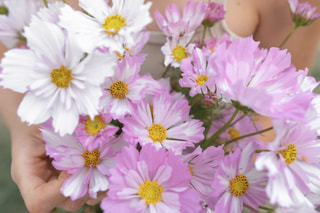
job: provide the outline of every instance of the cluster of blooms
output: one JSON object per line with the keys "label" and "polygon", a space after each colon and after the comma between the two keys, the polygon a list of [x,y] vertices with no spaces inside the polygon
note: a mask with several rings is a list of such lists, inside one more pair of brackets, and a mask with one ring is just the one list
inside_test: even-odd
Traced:
{"label": "cluster of blooms", "polygon": [[[223,6],[215,3],[188,2],[180,13],[176,5],[168,6],[163,17],[157,10],[154,19],[168,39],[161,49],[165,57],[164,62],[167,71],[171,71],[171,89],[168,79],[155,80],[148,74],[140,75],[140,68],[146,57],[140,52],[151,34],[144,29],[152,20],[149,13],[151,2],[120,0],[110,2],[103,0],[80,0],[79,5],[85,12],[80,12],[61,2],[52,2],[45,7],[37,2],[28,0],[27,20],[24,16],[14,16],[14,6],[19,0],[2,0],[0,4],[1,20],[10,24],[17,18],[29,22],[9,37],[10,27],[7,34],[0,30],[1,39],[10,41],[11,47],[16,38],[25,38],[27,46],[8,50],[1,62],[0,86],[25,94],[17,112],[22,121],[32,124],[41,124],[41,134],[46,143],[47,155],[53,159],[52,164],[58,170],[65,170],[71,175],[62,186],[61,193],[75,201],[87,194],[92,198],[97,198],[97,192],[107,191],[100,208],[108,212],[205,212],[209,209],[219,212],[240,212],[245,208],[251,211],[266,209],[284,212],[300,209],[304,212],[314,212],[320,201],[314,198],[320,195],[320,140],[316,139],[320,132],[320,96],[311,92],[318,84],[314,78],[308,76],[308,70],[297,70],[291,63],[291,54],[278,48],[263,49],[250,37],[231,41],[227,35],[207,41],[194,39],[196,33],[224,18]],[[276,137],[271,143],[260,142],[262,132],[269,131],[253,121],[256,114],[272,118]],[[295,15],[314,21],[316,14],[306,18],[308,7],[304,7],[303,14],[295,9]],[[292,9],[294,2],[289,0]]]}

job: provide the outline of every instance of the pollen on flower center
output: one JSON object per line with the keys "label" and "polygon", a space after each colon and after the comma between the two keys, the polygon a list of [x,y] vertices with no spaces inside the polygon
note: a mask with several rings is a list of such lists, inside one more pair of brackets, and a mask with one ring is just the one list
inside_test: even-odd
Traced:
{"label": "pollen on flower center", "polygon": [[115,82],[111,85],[110,90],[111,95],[115,98],[119,98],[123,99],[128,92],[128,86],[122,81],[118,81],[116,82]]}
{"label": "pollen on flower center", "polygon": [[205,75],[201,75],[197,77],[196,81],[197,85],[203,86],[205,84],[209,77]]}
{"label": "pollen on flower center", "polygon": [[295,160],[297,156],[297,150],[294,144],[291,144],[287,146],[287,149],[279,151],[279,152],[285,159],[286,164],[288,165],[292,164]]}
{"label": "pollen on flower center", "polygon": [[92,134],[94,136],[96,136],[100,131],[100,130],[104,128],[106,124],[105,123],[102,119],[101,116],[96,116],[95,115],[94,120],[91,120],[89,116],[88,116],[84,125],[85,125],[86,129],[86,132]]}
{"label": "pollen on flower center", "polygon": [[105,29],[107,34],[112,35],[117,34],[122,27],[126,26],[126,19],[124,18],[120,15],[116,14],[117,15],[112,15],[107,17],[105,20],[104,24],[102,25],[104,29]]}
{"label": "pollen on flower center", "polygon": [[149,136],[149,138],[151,138],[155,144],[155,142],[160,142],[160,143],[164,140],[165,140],[167,136],[166,133],[167,130],[161,125],[159,124],[152,124],[151,127],[148,128]]}
{"label": "pollen on flower center", "polygon": [[162,200],[161,195],[161,194],[163,191],[164,190],[163,187],[158,185],[157,182],[158,181],[151,181],[147,180],[144,182],[145,183],[140,185],[140,190],[139,188],[138,194],[141,198],[145,199],[145,204],[147,205],[151,203],[151,204],[155,205]]}
{"label": "pollen on flower center", "polygon": [[228,130],[228,134],[229,134],[232,141],[234,139],[240,137],[240,132],[237,130],[233,128],[232,128]]}
{"label": "pollen on flower center", "polygon": [[189,171],[191,175],[192,177],[193,175],[193,171],[191,167],[189,165]]}
{"label": "pollen on flower center", "polygon": [[188,57],[188,53],[186,52],[186,48],[182,46],[179,46],[179,45],[175,47],[172,51],[173,57],[174,55],[174,60],[178,62],[179,62],[183,61],[181,60]]}
{"label": "pollen on flower center", "polygon": [[97,166],[100,162],[100,152],[96,149],[91,152],[90,153],[87,149],[83,154],[84,155],[82,155],[85,161],[85,166],[92,167],[93,167]]}
{"label": "pollen on flower center", "polygon": [[72,75],[72,71],[66,68],[65,66],[61,65],[62,66],[58,69],[53,69],[51,73],[51,82],[55,84],[58,88],[68,88],[70,83],[73,79]]}
{"label": "pollen on flower center", "polygon": [[231,180],[229,185],[231,194],[238,197],[244,195],[247,190],[249,186],[249,183],[246,176],[245,176],[241,174],[237,174],[235,178]]}

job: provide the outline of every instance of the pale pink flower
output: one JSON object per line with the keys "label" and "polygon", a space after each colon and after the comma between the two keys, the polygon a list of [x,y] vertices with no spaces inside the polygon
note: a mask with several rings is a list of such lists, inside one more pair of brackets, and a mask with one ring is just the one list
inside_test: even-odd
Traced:
{"label": "pale pink flower", "polygon": [[39,9],[39,8],[43,6],[43,2],[36,0],[0,0],[0,41],[4,43],[9,49],[15,46],[20,39],[18,38],[23,39],[22,33],[24,32],[24,27],[28,26],[31,20],[32,15],[34,15]]}
{"label": "pale pink flower", "polygon": [[143,147],[139,153],[134,146],[126,147],[115,157],[115,167],[110,170],[110,185],[107,193],[107,197],[102,200],[101,206],[104,211],[111,212],[129,212],[136,213],[141,212],[150,213],[173,212],[195,213],[201,211],[200,198],[196,192],[188,187],[191,177],[187,164],[183,163],[182,159],[171,151],[167,151],[163,148],[157,149],[149,144]]}
{"label": "pale pink flower", "polygon": [[159,28],[163,31],[165,35],[176,38],[187,35],[192,36],[197,28],[201,23],[205,17],[206,5],[205,3],[190,1],[188,1],[185,5],[181,14],[177,6],[178,5],[173,4],[166,7],[165,13],[166,17],[163,17],[159,11],[155,11],[154,16]]}
{"label": "pale pink flower", "polygon": [[200,196],[203,197],[208,196],[212,191],[211,185],[216,170],[217,170],[219,163],[224,157],[224,152],[221,146],[217,148],[212,146],[209,147],[205,150],[203,152],[199,145],[192,153],[183,156],[184,162],[188,163],[189,168],[191,175],[192,173],[192,178],[190,184],[192,188],[199,192]]}
{"label": "pale pink flower", "polygon": [[124,135],[128,142],[134,144],[140,143],[141,146],[150,143],[157,147],[163,147],[167,149],[172,150],[176,153],[181,153],[184,148],[188,146],[193,147],[195,142],[196,143],[200,142],[204,137],[203,133],[204,129],[200,121],[195,119],[191,119],[189,115],[190,107],[186,99],[176,99],[168,93],[163,92],[161,95],[153,95],[150,104],[147,100],[143,100],[139,103],[134,105],[134,109],[132,114],[130,117],[126,117],[120,120],[124,125],[123,129]]}
{"label": "pale pink flower", "polygon": [[241,213],[244,204],[258,210],[259,205],[264,205],[266,201],[267,197],[265,193],[265,184],[267,181],[266,173],[257,171],[252,163],[255,152],[258,147],[255,143],[249,143],[241,152],[239,148],[233,153],[229,153],[229,155],[225,156],[223,160],[220,164],[216,172],[211,186],[213,190],[210,197],[206,198],[206,201],[210,209],[220,213]]}
{"label": "pale pink flower", "polygon": [[[115,135],[119,128],[111,124],[112,119],[111,115],[107,113],[101,112],[101,113],[97,115],[92,119],[88,116],[80,116],[79,123],[74,132],[73,135],[80,143],[90,151],[93,151],[95,147],[96,147],[100,144],[105,142],[108,141],[112,142],[113,141],[109,138]],[[116,140],[115,136],[114,139]]]}
{"label": "pale pink flower", "polygon": [[299,202],[310,206],[308,199],[300,199],[308,192],[320,193],[320,169],[319,165],[320,159],[320,141],[316,139],[317,137],[316,131],[312,130],[306,125],[287,123],[283,121],[274,121],[274,128],[277,134],[276,138],[273,142],[265,144],[267,151],[260,153],[256,160],[255,165],[258,170],[266,170],[268,173],[269,179],[266,190],[272,204],[277,204],[283,207],[290,207],[295,205]]}
{"label": "pale pink flower", "polygon": [[210,2],[207,4],[206,11],[206,16],[203,22],[203,24],[211,26],[216,22],[221,20],[225,18],[225,13],[224,6],[223,4],[219,4],[214,2]]}
{"label": "pale pink flower", "polygon": [[258,48],[259,43],[254,41],[252,37],[243,39],[235,39],[227,48],[225,43],[218,45],[215,51],[215,55],[210,62],[211,66],[215,67],[217,74],[216,78],[217,89],[225,100],[229,101],[233,100],[238,102],[242,105],[250,108],[258,113],[270,117],[277,118],[281,118],[304,121],[305,119],[305,113],[314,95],[310,92],[304,92],[299,84],[301,78],[307,74],[303,71],[296,71],[295,67],[291,64],[291,56],[284,50],[277,48],[270,48],[266,55],[265,51]]}
{"label": "pale pink flower", "polygon": [[87,52],[90,52],[94,49],[100,47],[107,47],[114,51],[121,51],[124,46],[130,46],[135,43],[131,34],[142,31],[148,24],[152,22],[149,12],[151,5],[151,1],[144,4],[144,0],[112,0],[112,6],[107,5],[109,1],[101,0],[90,1],[86,0],[80,0],[79,3],[80,7],[90,15],[88,15],[82,12],[73,10],[71,7],[67,6],[61,10],[62,15],[60,17],[60,25],[66,29],[66,30],[76,34],[82,49]]}
{"label": "pale pink flower", "polygon": [[107,141],[96,146],[90,151],[72,136],[68,134],[62,137],[54,132],[47,125],[43,125],[41,132],[42,137],[46,143],[46,147],[47,155],[53,158],[52,165],[58,170],[66,170],[71,176],[65,180],[60,190],[65,197],[69,197],[73,200],[79,199],[88,193],[91,198],[96,199],[98,192],[107,190],[109,186],[109,182],[107,177],[110,173],[109,169],[114,166],[114,156],[115,154],[112,147]]}
{"label": "pale pink flower", "polygon": [[191,88],[190,93],[191,98],[197,94],[205,94],[209,92],[215,92],[215,77],[216,73],[213,67],[208,65],[208,61],[210,56],[206,57],[204,52],[200,48],[195,48],[192,52],[192,56],[185,59],[181,62],[180,68],[182,72],[182,78],[180,78],[179,83],[182,87],[186,87]]}
{"label": "pale pink flower", "polygon": [[190,36],[183,36],[185,37],[178,38],[174,38],[171,40],[167,39],[167,41],[161,48],[161,50],[165,57],[164,63],[165,67],[170,65],[175,68],[180,67],[182,60],[188,58],[192,53],[193,48],[194,50],[195,44],[191,43],[189,43],[191,38]]}
{"label": "pale pink flower", "polygon": [[317,7],[312,7],[309,2],[299,3],[299,1],[297,0],[288,0],[289,5],[292,13],[293,15],[293,21],[295,22],[296,26],[305,26],[310,24],[314,21],[320,17],[320,12],[316,13]]}
{"label": "pale pink flower", "polygon": [[150,75],[139,76],[140,66],[140,61],[136,58],[129,57],[125,57],[122,61],[118,61],[118,65],[116,69],[115,75],[106,79],[102,86],[103,90],[103,95],[100,102],[100,107],[111,114],[114,119],[117,119],[133,113],[132,103],[138,103],[144,98],[146,93],[158,93],[162,89],[162,85],[158,82],[153,79]]}
{"label": "pale pink flower", "polygon": [[63,135],[67,133],[71,135],[78,123],[80,114],[88,115],[93,119],[98,114],[99,104],[99,100],[102,95],[101,85],[106,77],[112,76],[114,72],[113,67],[118,59],[112,55],[96,51],[86,56],[84,52],[80,50],[77,44],[72,36],[67,34],[57,25],[34,18],[29,27],[25,28],[24,34],[28,41],[27,45],[31,49],[13,49],[7,52],[4,57],[1,64],[3,71],[0,78],[2,78],[1,85],[20,93],[26,93],[18,109],[18,114],[22,120],[32,124],[39,124],[44,122],[50,118],[53,118],[53,125],[56,131]]}

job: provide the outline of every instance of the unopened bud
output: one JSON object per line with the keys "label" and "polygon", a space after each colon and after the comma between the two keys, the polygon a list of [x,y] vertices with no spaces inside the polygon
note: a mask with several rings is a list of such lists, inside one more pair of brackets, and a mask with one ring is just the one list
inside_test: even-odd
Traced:
{"label": "unopened bud", "polygon": [[210,106],[211,106],[215,105],[218,99],[216,94],[213,92],[208,92],[206,95],[205,93],[204,100],[205,105]]}

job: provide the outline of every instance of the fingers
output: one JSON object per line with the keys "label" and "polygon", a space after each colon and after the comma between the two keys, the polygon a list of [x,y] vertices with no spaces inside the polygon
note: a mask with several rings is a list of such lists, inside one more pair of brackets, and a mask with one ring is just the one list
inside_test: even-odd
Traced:
{"label": "fingers", "polygon": [[104,192],[98,192],[97,197],[97,199],[90,199],[85,203],[91,206],[97,205],[99,203],[103,200],[103,197],[104,199],[107,195],[106,191],[102,191]]}
{"label": "fingers", "polygon": [[[21,193],[24,199],[26,206],[31,213],[43,213],[50,212],[56,207],[58,207],[68,211],[75,211],[81,208],[86,202],[90,198],[87,196],[73,202],[70,198],[65,197],[61,194],[60,189],[63,183],[69,176],[66,172],[62,172],[59,177],[55,179],[48,182],[43,183],[40,179],[41,183],[37,183],[39,180],[37,177],[33,177],[30,185],[36,185],[36,187],[32,188],[24,186],[25,187],[18,187],[24,189]],[[26,184],[25,182],[20,184]]]}

